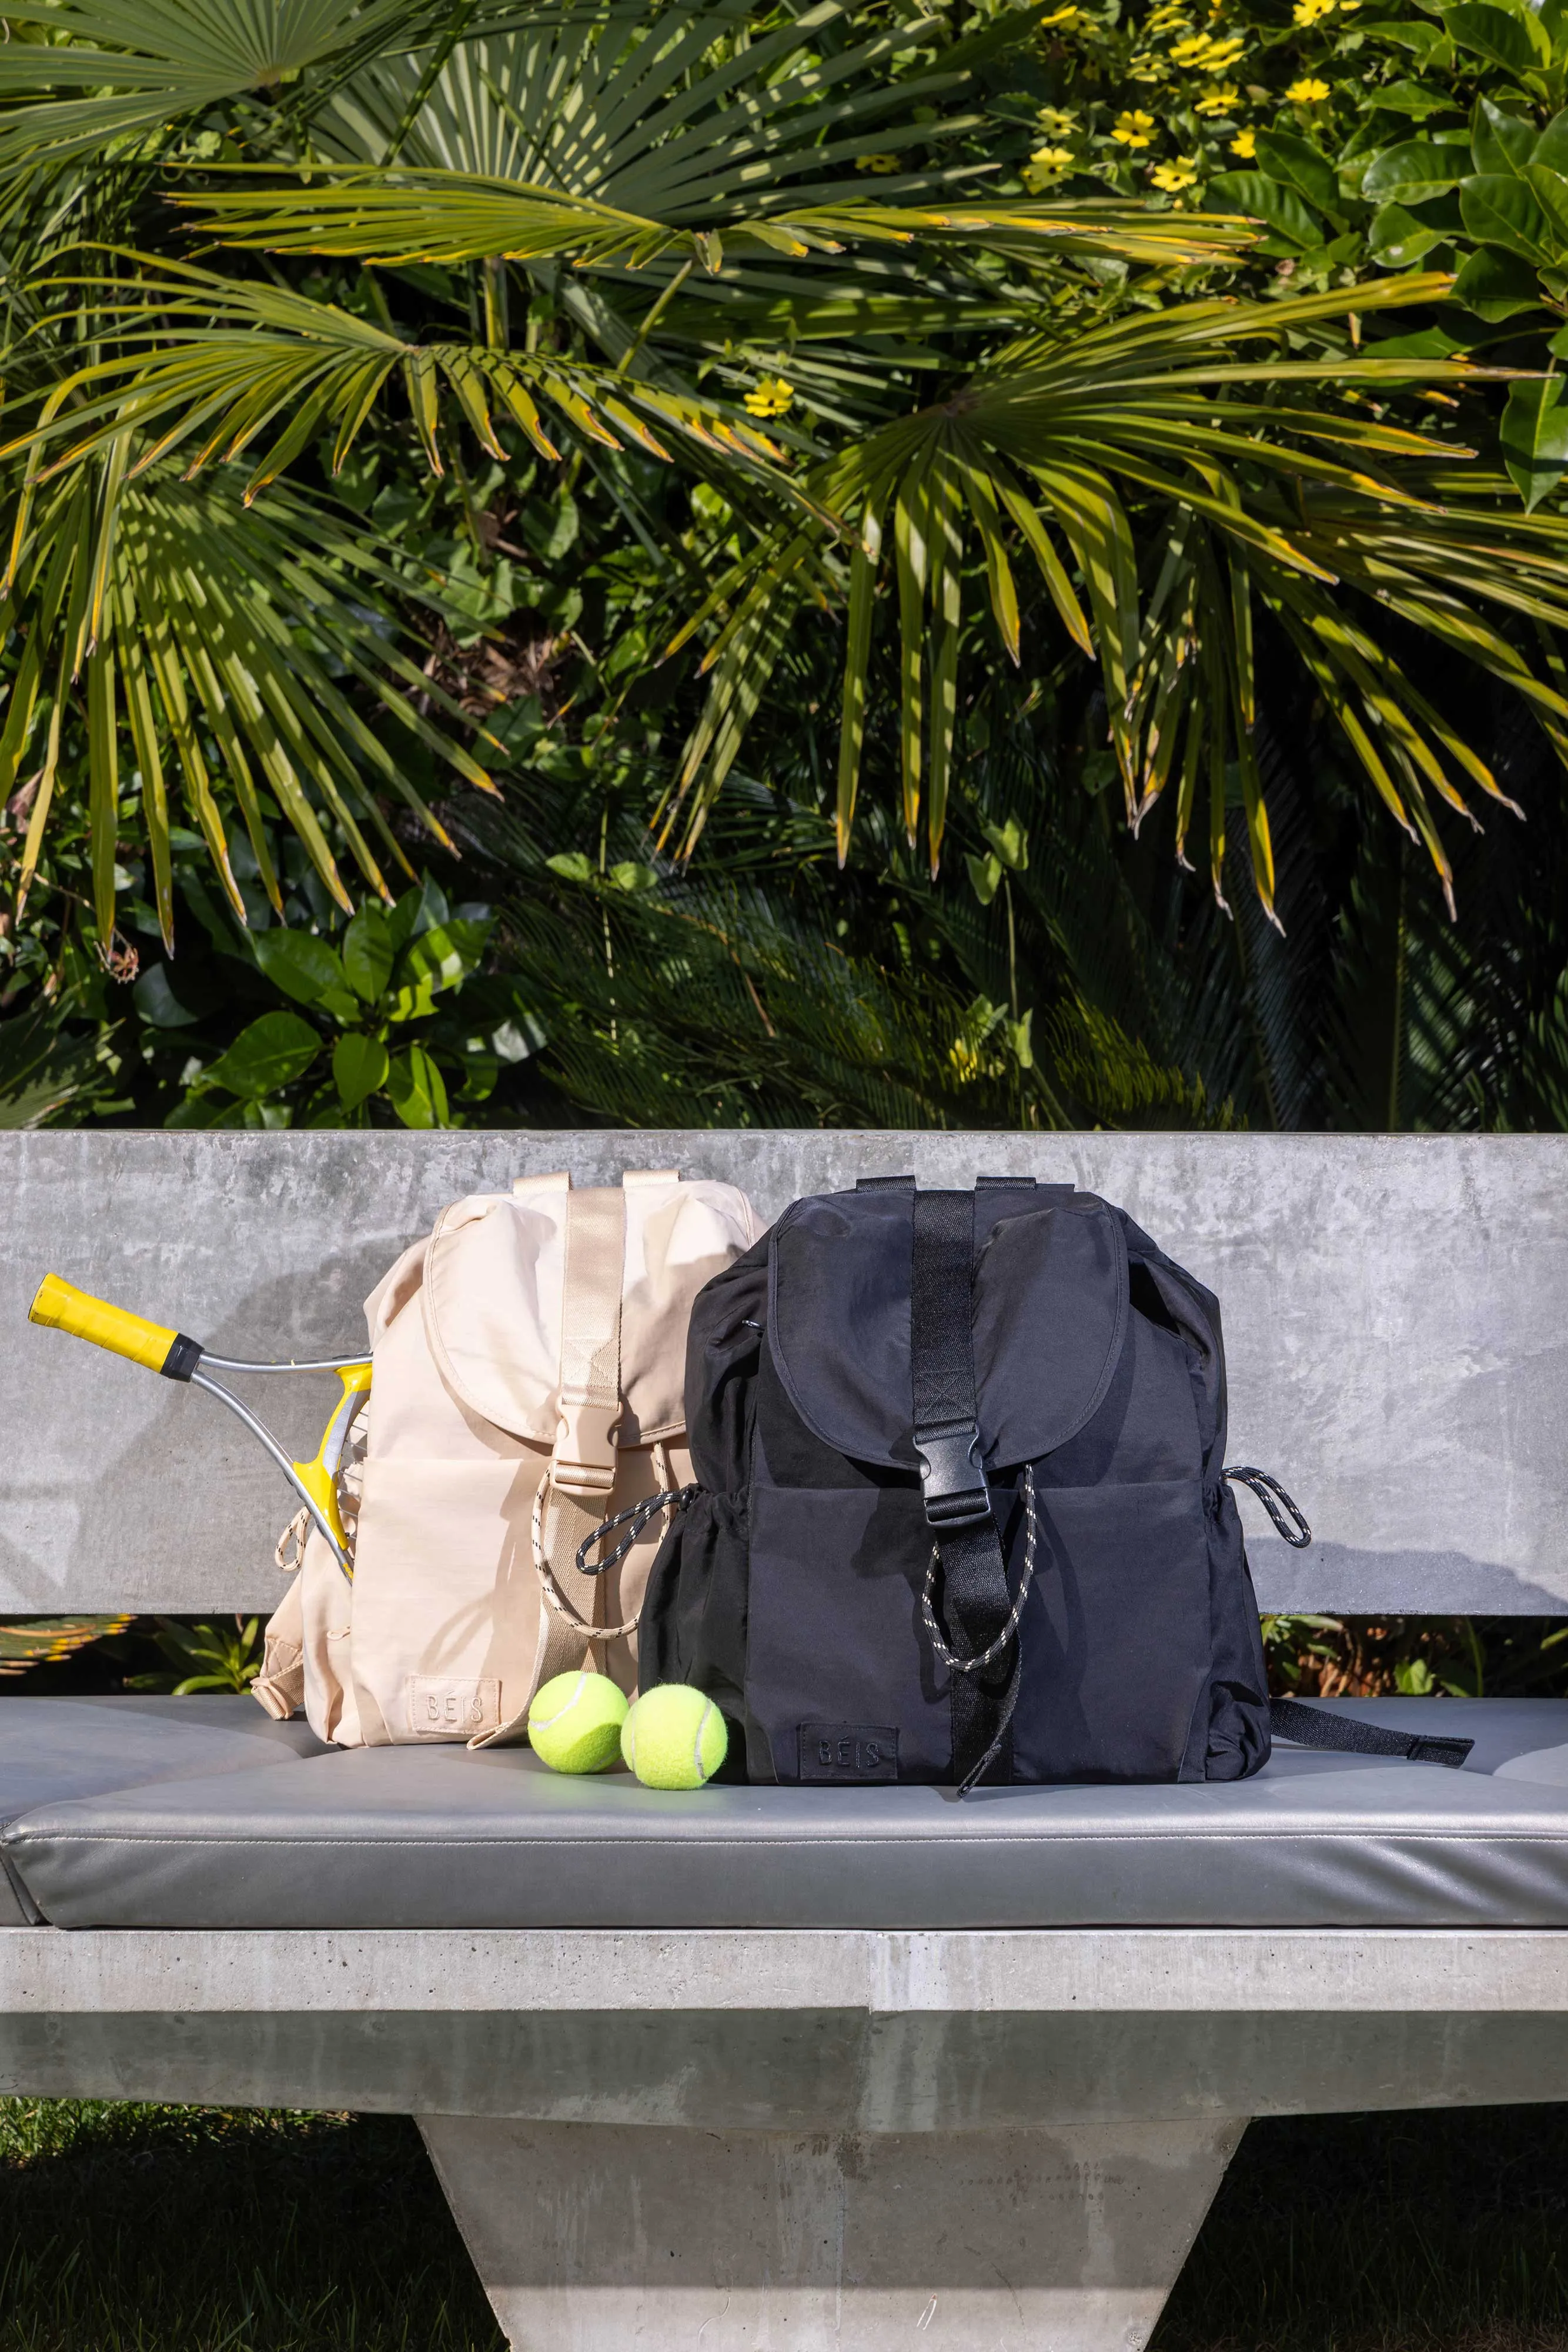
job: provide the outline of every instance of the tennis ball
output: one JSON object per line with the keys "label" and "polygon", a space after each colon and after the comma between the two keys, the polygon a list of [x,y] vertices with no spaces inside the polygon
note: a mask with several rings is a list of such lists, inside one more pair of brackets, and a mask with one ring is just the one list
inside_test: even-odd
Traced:
{"label": "tennis ball", "polygon": [[721,1712],[705,1694],[686,1685],[658,1685],[635,1699],[627,1714],[619,1738],[624,1761],[644,1786],[674,1790],[695,1789],[706,1783],[723,1764],[727,1748],[727,1732]]}
{"label": "tennis ball", "polygon": [[566,1774],[590,1774],[605,1769],[616,1761],[622,1728],[627,1716],[628,1701],[609,1677],[585,1669],[555,1676],[539,1688],[529,1706],[528,1723],[530,1744],[542,1761],[552,1769]]}

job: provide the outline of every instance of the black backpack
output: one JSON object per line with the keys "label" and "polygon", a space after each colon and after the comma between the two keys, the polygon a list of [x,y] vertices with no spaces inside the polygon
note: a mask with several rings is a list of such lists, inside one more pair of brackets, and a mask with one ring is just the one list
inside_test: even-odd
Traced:
{"label": "black backpack", "polygon": [[[1264,1473],[1225,1469],[1226,1378],[1218,1301],[1115,1207],[1068,1186],[982,1178],[972,1192],[916,1192],[912,1178],[874,1179],[849,1192],[802,1200],[697,1297],[688,1342],[685,1412],[695,1475],[652,1570],[639,1631],[643,1684],[693,1683],[731,1720],[733,1769],[753,1781],[824,1784],[1233,1780],[1258,1772],[1270,1754],[1270,1709],[1257,1609],[1231,1479],[1252,1485],[1290,1541],[1310,1541],[1304,1520]],[[1276,1701],[1272,1727],[1291,1739],[1458,1764],[1469,1742],[1420,1741]]]}

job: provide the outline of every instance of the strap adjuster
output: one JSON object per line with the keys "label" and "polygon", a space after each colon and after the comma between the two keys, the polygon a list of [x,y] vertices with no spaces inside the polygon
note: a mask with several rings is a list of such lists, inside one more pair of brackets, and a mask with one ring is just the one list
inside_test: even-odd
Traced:
{"label": "strap adjuster", "polygon": [[619,1401],[609,1406],[562,1393],[551,1466],[552,1484],[567,1493],[588,1496],[607,1496],[614,1486],[616,1453],[613,1433],[622,1410]]}
{"label": "strap adjuster", "polygon": [[972,1421],[915,1433],[927,1522],[934,1528],[945,1528],[981,1524],[992,1517],[989,1492],[979,1459],[979,1432]]}
{"label": "strap adjuster", "polygon": [[1462,1769],[1474,1745],[1473,1740],[1437,1735],[1417,1735],[1411,1738],[1407,1752],[1408,1759],[1414,1762],[1439,1765],[1450,1769]]}

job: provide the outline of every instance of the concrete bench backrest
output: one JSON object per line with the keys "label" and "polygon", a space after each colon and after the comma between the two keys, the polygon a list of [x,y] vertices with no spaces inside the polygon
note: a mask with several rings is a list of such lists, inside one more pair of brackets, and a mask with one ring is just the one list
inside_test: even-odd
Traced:
{"label": "concrete bench backrest", "polygon": [[[861,1174],[914,1171],[923,1185],[967,1185],[980,1172],[1070,1180],[1122,1205],[1222,1300],[1231,1381],[1230,1460],[1269,1468],[1298,1496],[1316,1532],[1311,1549],[1291,1553],[1244,1500],[1260,1604],[1268,1609],[1367,1613],[1534,1613],[1568,1606],[1568,1137],[1396,1139],[807,1132],[245,1133],[194,1135],[110,1131],[0,1136],[0,1177],[8,1211],[1,1282],[0,1607],[14,1612],[269,1608],[281,1589],[271,1546],[293,1506],[278,1475],[215,1402],[25,1321],[32,1289],[47,1269],[237,1357],[323,1356],[363,1345],[361,1300],[395,1255],[454,1198],[565,1166],[578,1182],[616,1181],[624,1168],[666,1167],[739,1182],[769,1218],[799,1194],[846,1188]],[[246,1393],[295,1451],[311,1452],[335,1384],[304,1379],[246,1382]]]}

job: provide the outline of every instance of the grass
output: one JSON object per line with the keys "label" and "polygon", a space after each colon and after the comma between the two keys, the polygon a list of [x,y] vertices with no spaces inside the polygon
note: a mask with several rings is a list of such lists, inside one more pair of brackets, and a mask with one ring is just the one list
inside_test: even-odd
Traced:
{"label": "grass", "polygon": [[0,2101],[0,2352],[505,2352],[498,2333],[412,2121],[388,2118],[10,2099]]}
{"label": "grass", "polygon": [[[0,2100],[0,2352],[504,2352],[412,2123],[392,2118]],[[1568,2106],[1261,2122],[1249,2132],[1165,2315],[1151,2352],[1564,2352],[1568,2345]]]}
{"label": "grass", "polygon": [[1568,2346],[1568,2105],[1548,2105],[1265,2121],[1253,2125],[1243,2141],[1155,2335],[1150,2352],[1563,2352]]}

